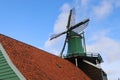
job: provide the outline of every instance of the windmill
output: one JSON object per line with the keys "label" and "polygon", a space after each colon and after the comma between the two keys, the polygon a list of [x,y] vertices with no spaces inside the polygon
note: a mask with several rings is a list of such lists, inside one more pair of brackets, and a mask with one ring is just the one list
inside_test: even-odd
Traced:
{"label": "windmill", "polygon": [[66,43],[68,43],[68,49],[66,57],[67,56],[68,57],[78,55],[85,55],[85,48],[84,39],[83,30],[86,28],[89,21],[89,19],[86,19],[76,24],[75,23],[75,9],[73,9],[75,8],[71,9],[69,14],[68,21],[66,28],[66,31],[62,32],[58,34],[55,34],[51,36],[50,40],[52,40],[65,34],[66,34],[66,36],[62,50],[60,54],[61,58],[62,57],[64,49],[65,49]]}
{"label": "windmill", "polygon": [[50,40],[55,39],[65,34],[66,34],[66,35],[63,47],[60,55],[61,55],[62,58],[63,56],[63,52],[65,48],[67,42],[68,46],[66,57],[65,55],[64,58],[65,59],[69,61],[74,64],[84,72],[93,80],[107,80],[107,74],[101,69],[100,64],[101,62],[102,64],[103,60],[101,56],[100,55],[100,54],[89,53],[89,55],[86,51],[86,48],[84,34],[84,30],[87,26],[89,21],[89,19],[86,19],[76,24],[75,23],[75,10],[74,8],[70,10],[70,13],[68,18],[68,22],[66,27],[66,31],[62,32],[58,34],[56,34],[52,36],[51,36]]}

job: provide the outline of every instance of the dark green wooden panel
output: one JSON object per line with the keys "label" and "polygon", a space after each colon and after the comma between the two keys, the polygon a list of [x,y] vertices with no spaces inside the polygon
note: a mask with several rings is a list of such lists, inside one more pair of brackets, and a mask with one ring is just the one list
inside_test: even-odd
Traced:
{"label": "dark green wooden panel", "polygon": [[0,49],[0,80],[21,80],[19,78],[15,73],[7,62],[4,56],[3,55],[3,54]]}

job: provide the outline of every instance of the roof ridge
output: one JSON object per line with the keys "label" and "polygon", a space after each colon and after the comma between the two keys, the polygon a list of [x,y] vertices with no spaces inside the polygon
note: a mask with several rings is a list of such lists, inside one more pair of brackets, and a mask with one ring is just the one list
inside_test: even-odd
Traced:
{"label": "roof ridge", "polygon": [[50,53],[39,48],[32,45],[26,43],[22,41],[16,39],[12,37],[10,37],[0,33],[0,36],[8,38],[18,42],[26,45],[40,50],[45,52]]}

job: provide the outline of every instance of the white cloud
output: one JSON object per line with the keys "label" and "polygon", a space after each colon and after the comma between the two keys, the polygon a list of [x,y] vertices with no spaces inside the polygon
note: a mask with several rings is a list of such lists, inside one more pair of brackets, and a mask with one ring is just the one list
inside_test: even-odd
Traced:
{"label": "white cloud", "polygon": [[54,28],[54,33],[58,33],[63,32],[66,28],[67,23],[68,19],[69,9],[70,11],[70,5],[68,4],[64,4],[61,8],[61,12],[59,16],[58,17],[58,18],[55,23]]}
{"label": "white cloud", "polygon": [[[65,4],[61,7],[60,11],[61,9],[61,12],[56,21],[54,25],[54,29],[53,33],[58,34],[56,33],[60,33],[66,30],[67,20],[68,22],[68,16],[70,8],[70,5],[69,4]],[[45,43],[45,48],[47,48],[49,52],[56,54],[54,55],[59,55],[60,52],[62,48],[65,36],[62,36],[53,40],[47,40]]]}
{"label": "white cloud", "polygon": [[[90,7],[89,6],[90,0],[74,0],[74,6],[76,10],[75,14],[76,12],[76,22],[78,22],[82,20],[83,19],[88,18],[89,14],[88,8],[89,10]],[[86,18],[86,16],[87,16],[87,17]]]}
{"label": "white cloud", "polygon": [[94,6],[93,9],[93,13],[96,17],[100,19],[105,17],[109,15],[112,11],[113,10],[113,6],[111,2],[107,0],[102,0],[102,2],[100,2],[100,5]]}
{"label": "white cloud", "polygon": [[119,70],[120,66],[120,60],[118,60],[111,63],[107,63],[105,61],[102,65],[103,69],[104,69],[108,76],[108,80],[118,80],[119,77],[120,79],[120,68]]}
{"label": "white cloud", "polygon": [[120,47],[120,42],[117,42],[117,41],[113,39],[108,37],[107,34],[108,31],[104,32],[106,31],[102,31],[99,33],[94,33],[96,34],[92,37],[90,38],[92,38],[91,41],[91,42],[95,42],[93,43],[92,44],[87,46],[88,53],[89,51],[96,52],[101,52],[102,55],[106,57],[107,61],[111,62],[114,61],[118,60],[120,56],[119,52],[120,54],[120,49],[119,51]]}
{"label": "white cloud", "polygon": [[55,55],[60,55],[60,52],[62,48],[65,36],[62,36],[55,39],[51,40],[48,39],[47,41],[46,41],[44,46],[46,50],[47,51]]}
{"label": "white cloud", "polygon": [[90,52],[97,52],[101,54],[103,58],[103,60],[106,62],[102,63],[102,68],[104,69],[108,76],[109,80],[117,80],[117,79],[120,75],[120,68],[119,70],[120,64],[120,42],[118,42],[118,41],[111,38],[107,36],[109,33],[109,31],[108,30],[104,31],[106,30],[95,33],[94,34],[91,38],[90,41],[91,39],[92,44],[87,45],[87,51]]}
{"label": "white cloud", "polygon": [[78,11],[76,11],[77,15],[76,15],[80,20],[80,18],[89,17],[90,17],[97,20],[101,20],[107,17],[111,14],[115,12],[114,11],[115,9],[120,7],[120,0],[97,0],[99,1],[91,0],[74,0],[76,10]]}
{"label": "white cloud", "polygon": [[108,0],[100,0],[96,1],[90,0],[74,0],[76,9],[77,11],[76,10],[77,15],[76,15],[79,19],[82,18],[89,17],[100,20],[101,19],[102,19],[108,16],[109,14],[110,16],[110,12],[111,14],[114,8],[114,1]]}
{"label": "white cloud", "polygon": [[81,4],[83,7],[87,7],[88,5],[89,0],[81,0]]}
{"label": "white cloud", "polygon": [[115,3],[116,7],[120,7],[120,0],[117,0]]}

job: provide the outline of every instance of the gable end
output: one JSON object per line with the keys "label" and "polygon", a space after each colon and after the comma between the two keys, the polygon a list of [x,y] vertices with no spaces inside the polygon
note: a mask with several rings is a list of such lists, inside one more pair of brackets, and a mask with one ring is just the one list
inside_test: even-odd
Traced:
{"label": "gable end", "polygon": [[25,78],[21,73],[16,67],[11,60],[3,47],[1,43],[0,46],[0,80],[27,80]]}

